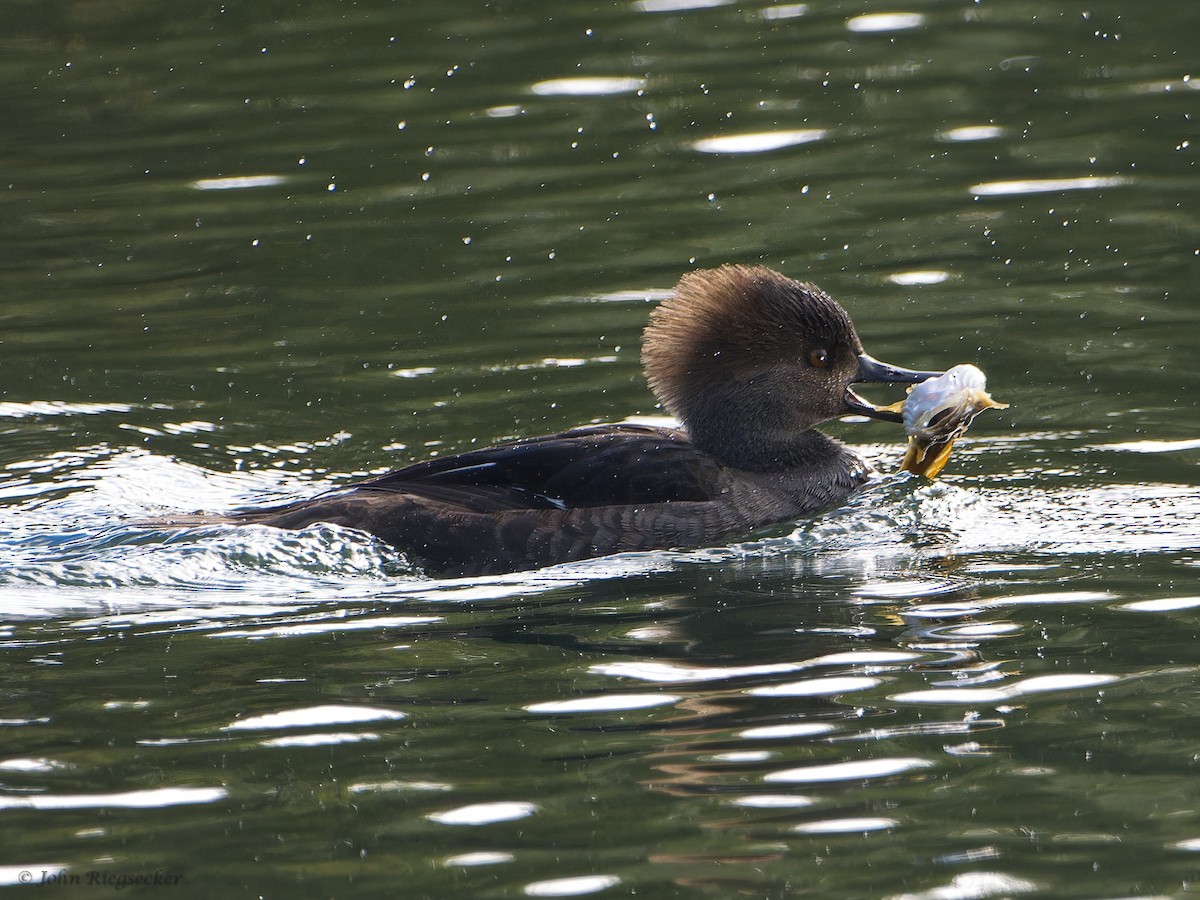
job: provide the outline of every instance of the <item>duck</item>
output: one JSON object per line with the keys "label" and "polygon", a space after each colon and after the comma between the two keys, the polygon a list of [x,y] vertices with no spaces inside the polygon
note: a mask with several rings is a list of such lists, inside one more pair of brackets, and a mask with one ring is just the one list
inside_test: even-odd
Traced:
{"label": "duck", "polygon": [[814,515],[844,502],[871,479],[872,468],[848,447],[815,428],[845,415],[903,422],[897,409],[870,404],[852,388],[861,383],[916,384],[941,374],[888,365],[867,354],[848,313],[822,289],[763,266],[729,265],[684,273],[672,293],[651,311],[643,334],[642,363],[649,387],[673,425],[622,423],[584,426],[549,435],[525,438],[421,462],[305,500],[220,514],[168,517],[154,524],[170,527],[254,525],[296,530],[323,523],[364,531],[398,549],[410,563],[429,576],[444,578],[499,575],[616,554],[718,546],[773,525]]}

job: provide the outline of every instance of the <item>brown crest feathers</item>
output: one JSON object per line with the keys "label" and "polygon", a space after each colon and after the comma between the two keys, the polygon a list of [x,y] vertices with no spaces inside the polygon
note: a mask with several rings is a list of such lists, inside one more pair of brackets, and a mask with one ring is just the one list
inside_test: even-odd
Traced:
{"label": "brown crest feathers", "polygon": [[857,344],[857,336],[847,313],[817,286],[793,280],[762,266],[726,265],[716,269],[694,271],[683,276],[672,295],[651,312],[643,339],[643,363],[650,386],[669,413],[682,416],[688,394],[704,390],[713,380],[725,380],[731,373],[752,372],[755,368],[802,353],[797,341],[800,335],[817,342],[851,335]]}

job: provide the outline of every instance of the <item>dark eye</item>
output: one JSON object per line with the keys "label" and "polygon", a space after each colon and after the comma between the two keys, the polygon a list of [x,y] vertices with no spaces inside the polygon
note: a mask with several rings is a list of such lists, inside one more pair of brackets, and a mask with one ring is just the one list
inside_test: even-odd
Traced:
{"label": "dark eye", "polygon": [[809,364],[816,368],[823,368],[828,366],[830,356],[828,351],[823,348],[817,348],[810,351],[808,355],[808,360]]}

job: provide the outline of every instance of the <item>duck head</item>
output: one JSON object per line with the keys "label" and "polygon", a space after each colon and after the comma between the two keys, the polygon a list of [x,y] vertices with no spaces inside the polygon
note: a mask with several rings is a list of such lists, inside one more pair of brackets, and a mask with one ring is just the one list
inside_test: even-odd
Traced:
{"label": "duck head", "polygon": [[795,281],[767,268],[730,265],[683,275],[673,294],[651,313],[643,338],[643,363],[650,386],[666,410],[682,422],[694,444],[739,468],[767,470],[799,465],[805,458],[814,425],[843,415],[856,414],[900,422],[897,412],[868,403],[851,388],[861,382],[918,383],[940,373],[909,370],[883,363],[867,355],[846,311],[816,286]]}

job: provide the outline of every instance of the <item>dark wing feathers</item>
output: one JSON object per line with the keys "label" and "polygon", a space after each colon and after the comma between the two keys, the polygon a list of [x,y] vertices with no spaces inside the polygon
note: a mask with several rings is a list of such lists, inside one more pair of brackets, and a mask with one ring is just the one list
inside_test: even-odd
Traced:
{"label": "dark wing feathers", "polygon": [[402,549],[424,569],[445,575],[466,575],[516,570],[617,552],[696,544],[741,525],[740,512],[731,508],[722,516],[714,500],[723,495],[723,469],[711,457],[695,449],[680,431],[643,426],[619,425],[591,427],[487,448],[419,463],[325,496],[276,507],[239,511],[207,521],[298,529],[321,521],[366,530]]}
{"label": "dark wing feathers", "polygon": [[633,425],[614,425],[587,428],[470,451],[460,455],[415,464],[356,486],[359,490],[398,492],[426,497],[480,512],[507,509],[556,509],[713,499],[720,490],[720,468],[709,456],[700,453],[676,430]]}

